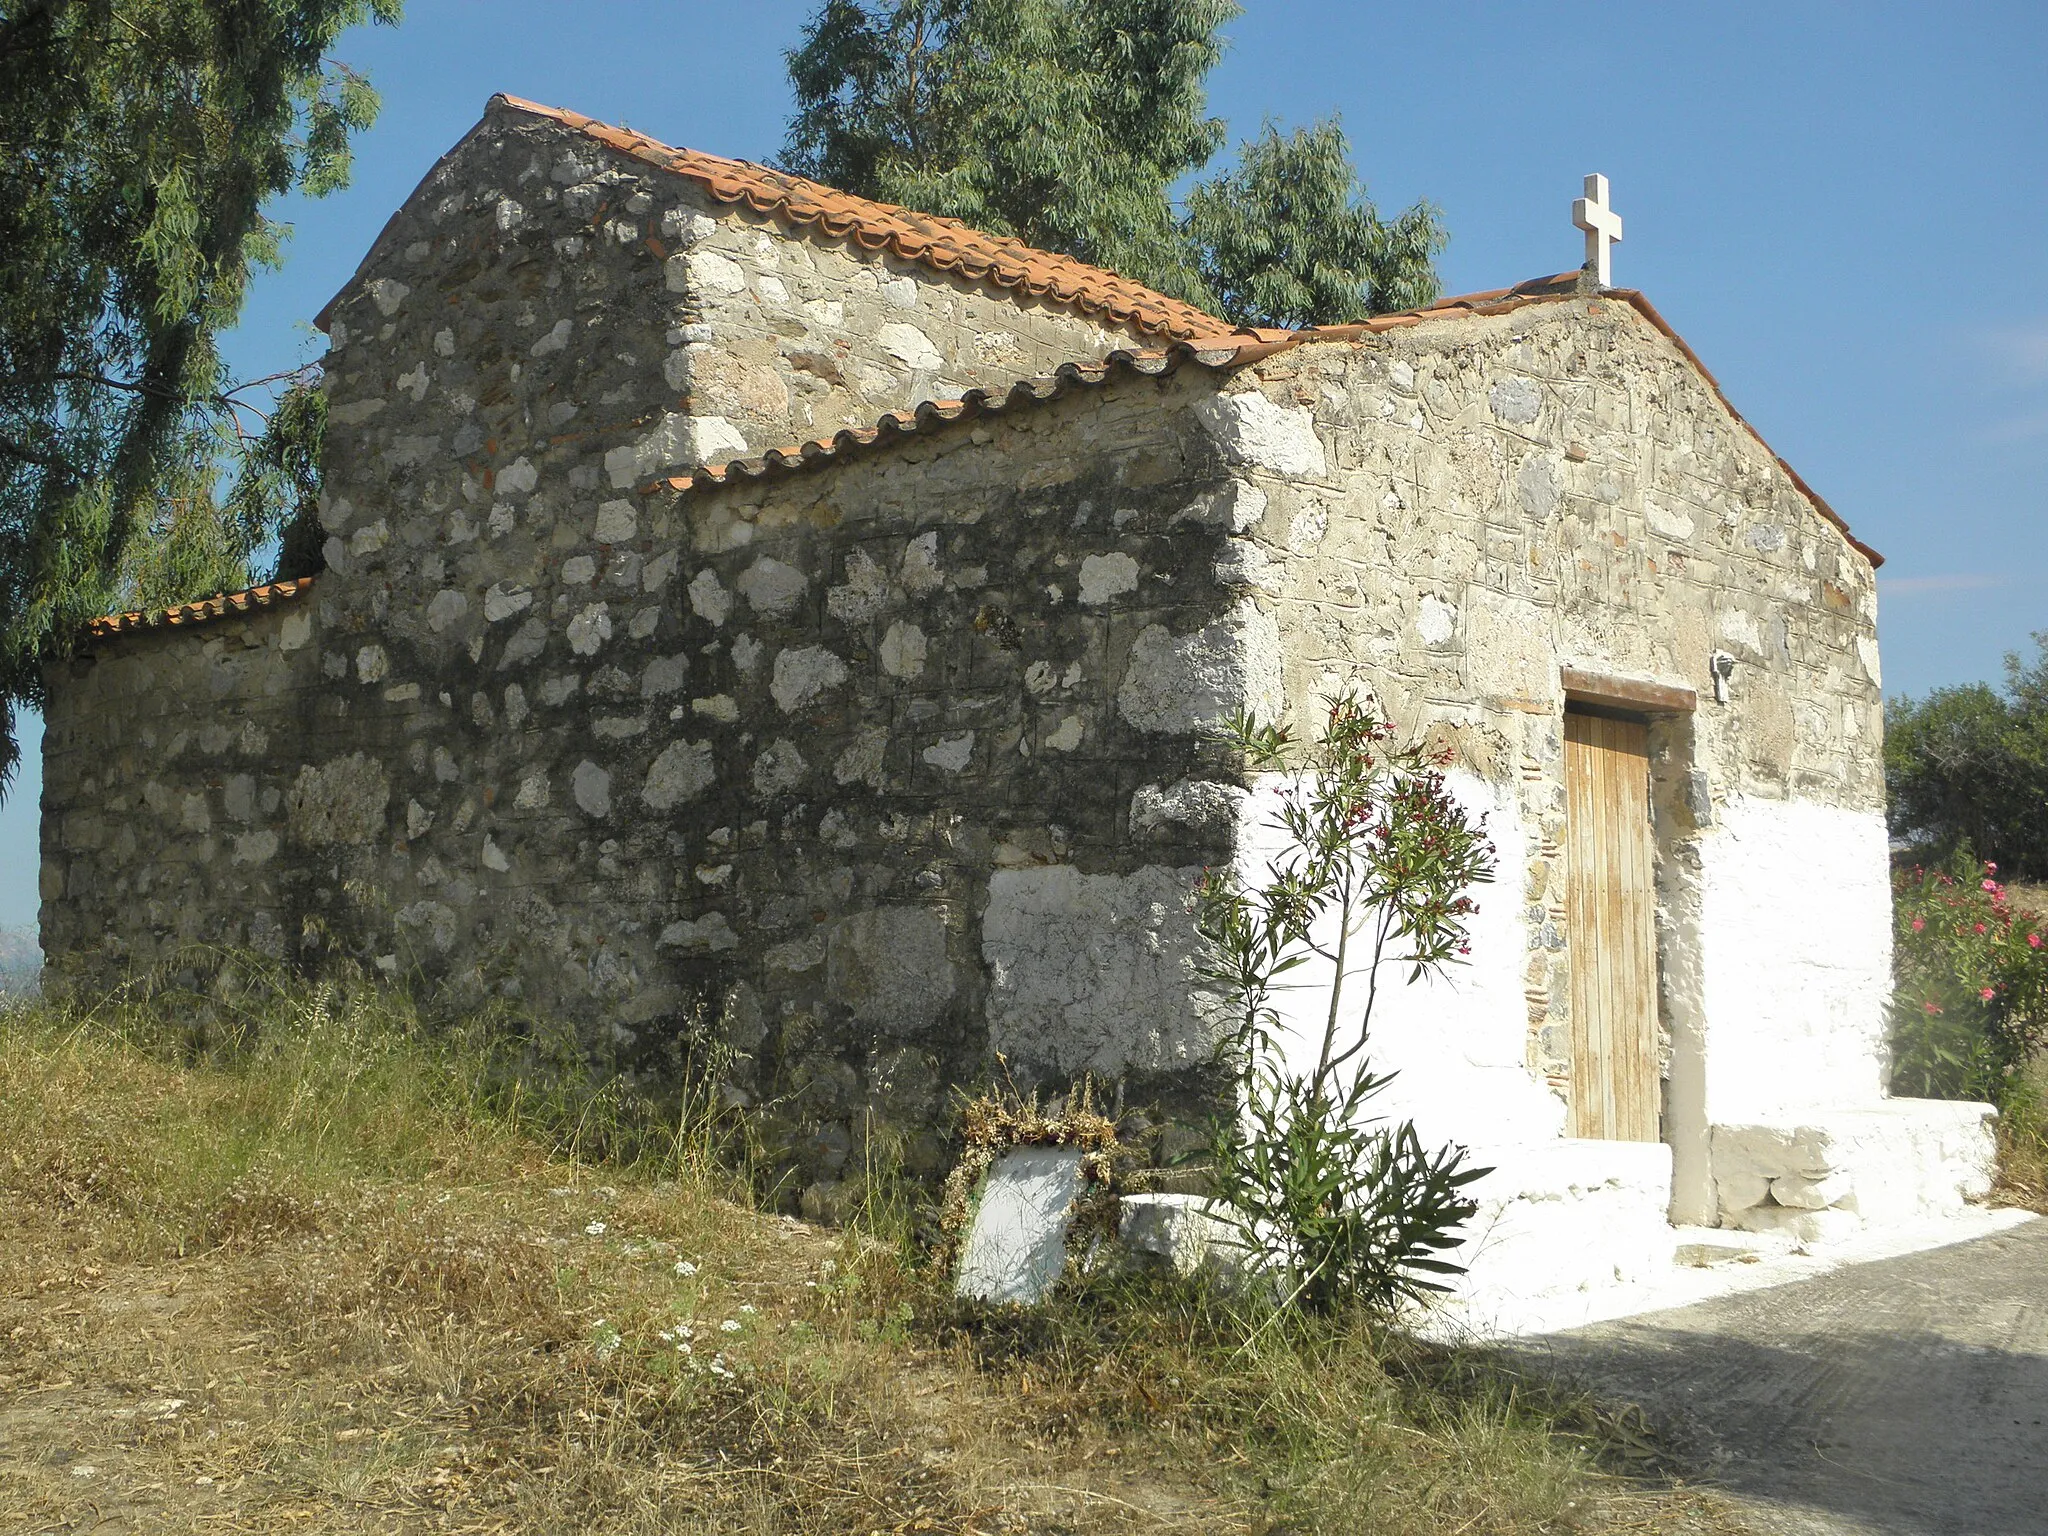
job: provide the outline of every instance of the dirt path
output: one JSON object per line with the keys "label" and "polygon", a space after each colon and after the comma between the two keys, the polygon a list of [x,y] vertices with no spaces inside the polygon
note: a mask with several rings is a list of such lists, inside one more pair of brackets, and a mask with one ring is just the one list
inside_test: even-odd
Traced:
{"label": "dirt path", "polygon": [[1532,1344],[1554,1369],[1606,1396],[1639,1401],[1664,1425],[1699,1472],[1739,1499],[1761,1530],[1819,1536],[2048,1536],[2048,1219],[1965,1244],[1843,1269],[1813,1280],[1552,1336]]}

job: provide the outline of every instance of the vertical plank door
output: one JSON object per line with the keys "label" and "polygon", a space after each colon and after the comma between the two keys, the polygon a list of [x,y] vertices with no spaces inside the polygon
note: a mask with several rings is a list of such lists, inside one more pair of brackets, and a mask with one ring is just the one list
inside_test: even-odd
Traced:
{"label": "vertical plank door", "polygon": [[1566,720],[1568,921],[1572,1055],[1567,1134],[1576,1137],[1647,1141],[1659,1140],[1659,1097],[1656,1060],[1656,961],[1646,725],[1638,721],[1568,710]]}

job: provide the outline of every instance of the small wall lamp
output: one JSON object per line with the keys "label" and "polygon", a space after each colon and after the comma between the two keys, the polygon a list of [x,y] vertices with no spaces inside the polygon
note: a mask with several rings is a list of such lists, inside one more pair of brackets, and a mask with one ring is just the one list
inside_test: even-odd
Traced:
{"label": "small wall lamp", "polygon": [[1715,703],[1724,705],[1729,702],[1728,683],[1734,671],[1736,658],[1726,651],[1716,650],[1710,655],[1710,671],[1713,681]]}

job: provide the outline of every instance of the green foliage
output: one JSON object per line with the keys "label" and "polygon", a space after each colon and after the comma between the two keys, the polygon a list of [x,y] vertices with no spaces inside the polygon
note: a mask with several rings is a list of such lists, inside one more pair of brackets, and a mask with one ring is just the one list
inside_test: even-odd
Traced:
{"label": "green foliage", "polygon": [[[191,950],[177,959],[212,977],[201,992],[190,989],[190,969],[142,973],[100,996],[67,987],[36,1001],[0,1003],[0,1088],[16,1088],[22,1060],[56,1051],[92,1067],[123,1055],[208,1074],[220,1085],[189,1140],[150,1148],[156,1182],[202,1193],[180,1207],[203,1216],[214,1196],[259,1162],[270,1161],[328,1185],[349,1177],[415,1176],[524,1149],[575,1163],[601,1163],[645,1177],[714,1180],[737,1197],[753,1152],[742,1117],[717,1092],[718,1062],[691,1055],[671,1082],[635,1085],[595,1060],[570,1028],[497,1008],[455,1014],[380,982],[344,973],[312,984],[283,965],[251,953]],[[13,1101],[0,1091],[0,1143],[32,1140],[23,1118],[38,1113],[33,1100]]]}
{"label": "green foliage", "polygon": [[2011,879],[2048,879],[2048,631],[2034,637],[2041,654],[2028,666],[2014,652],[2006,657],[2006,688],[2003,694],[1983,683],[1937,690],[1921,699],[1895,698],[1887,707],[1885,757],[1891,829],[1924,857],[1941,862],[1966,846],[1999,864]]}
{"label": "green foliage", "polygon": [[[1297,755],[1288,731],[1240,716],[1222,734],[1254,771],[1279,771],[1286,778],[1274,827],[1286,840],[1260,884],[1248,884],[1234,870],[1212,870],[1198,892],[1199,925],[1206,947],[1204,974],[1226,1000],[1230,1030],[1222,1051],[1238,1087],[1239,1117],[1219,1136],[1217,1186],[1256,1268],[1274,1276],[1287,1296],[1321,1312],[1351,1301],[1382,1311],[1445,1288],[1435,1277],[1460,1271],[1439,1256],[1476,1208],[1463,1190],[1490,1170],[1466,1167],[1463,1147],[1425,1151],[1411,1121],[1389,1126],[1366,1111],[1392,1077],[1372,1072],[1366,1052],[1385,967],[1405,968],[1407,984],[1442,971],[1468,953],[1469,887],[1492,880],[1494,850],[1446,791],[1439,761],[1419,749],[1393,747],[1391,727],[1349,697],[1332,706],[1324,736]],[[1275,994],[1287,974],[1318,962],[1329,968],[1324,1022],[1313,1068],[1291,1063]],[[1363,1003],[1346,997],[1354,980],[1364,989]]]}
{"label": "green foliage", "polygon": [[1894,989],[1892,1009],[1892,1090],[1904,1095],[1992,1102],[2008,1115],[2027,1116],[2033,1108],[2025,1064],[2048,1045],[2048,920],[2014,910],[1995,863],[1978,864],[1965,850],[1941,867],[1904,869],[1894,873]]}
{"label": "green foliage", "polygon": [[1439,293],[1432,262],[1448,241],[1438,211],[1419,203],[1389,225],[1380,219],[1357,176],[1341,126],[1334,117],[1284,137],[1270,121],[1257,139],[1241,145],[1236,168],[1196,187],[1188,199],[1187,226],[1204,280],[1224,317],[1239,325],[1303,326],[1358,321],[1371,314],[1420,307]]}
{"label": "green foliage", "polygon": [[1284,138],[1273,128],[1241,148],[1239,168],[1196,188],[1184,219],[1172,207],[1173,184],[1205,166],[1224,142],[1224,124],[1207,114],[1204,80],[1222,55],[1221,27],[1240,13],[1235,0],[825,0],[787,60],[796,102],[782,154],[790,169],[863,196],[914,207],[1102,266],[1243,324],[1327,324],[1427,301],[1437,293],[1431,259],[1445,241],[1436,211],[1424,204],[1383,225],[1357,181],[1342,130],[1333,119]]}
{"label": "green foliage", "polygon": [[782,153],[792,169],[852,192],[948,217],[1114,269],[1176,296],[1194,298],[1194,280],[1181,249],[1167,187],[1206,162],[1223,140],[1223,124],[1207,115],[1202,81],[1222,53],[1216,29],[1238,13],[1233,0],[826,0],[787,59],[797,105]]}
{"label": "green foliage", "polygon": [[240,531],[242,548],[254,548],[253,540],[275,533],[280,542],[273,579],[286,579],[317,574],[324,566],[324,532],[318,523],[319,468],[327,417],[327,397],[312,372],[296,374],[280,394],[261,435],[250,442],[241,458],[242,472],[224,507],[233,526]]}
{"label": "green foliage", "polygon": [[[168,460],[148,492],[147,511],[125,554],[116,589],[121,601],[143,608],[170,606],[214,593],[244,589],[259,579],[254,565],[260,549],[274,538],[280,540],[273,578],[312,575],[324,567],[324,534],[318,525],[319,454],[325,426],[326,400],[313,369],[291,375],[259,432],[241,438],[230,432],[211,444],[203,439]],[[238,470],[224,494],[221,489],[226,464]]]}
{"label": "green foliage", "polygon": [[[261,424],[270,379],[237,386],[227,378],[215,343],[238,316],[253,267],[277,264],[286,230],[261,213],[268,200],[293,189],[320,196],[347,183],[350,139],[375,117],[376,96],[362,79],[326,55],[341,30],[365,19],[396,22],[398,0],[0,0],[0,341],[0,789],[14,769],[13,709],[41,704],[41,662],[69,645],[84,621],[134,596],[187,598],[248,577],[248,560],[293,507],[264,498],[292,479],[285,440],[304,442],[305,411]],[[222,455],[243,468],[224,504],[214,498]]]}

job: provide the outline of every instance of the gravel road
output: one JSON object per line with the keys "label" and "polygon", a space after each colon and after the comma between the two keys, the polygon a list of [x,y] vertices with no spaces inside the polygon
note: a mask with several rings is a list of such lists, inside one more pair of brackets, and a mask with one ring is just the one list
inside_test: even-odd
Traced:
{"label": "gravel road", "polygon": [[2048,1220],[2038,1220],[1976,1241],[1841,1269],[1815,1279],[1533,1340],[1520,1347],[1543,1355],[1553,1370],[1601,1394],[1642,1404],[1697,1473],[1737,1499],[1762,1532],[1815,1536],[2048,1536]]}

